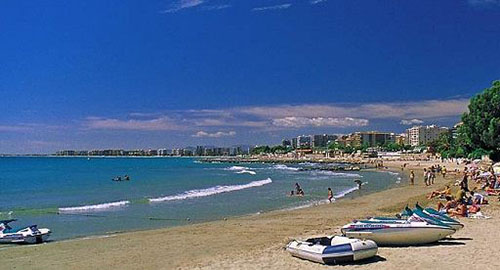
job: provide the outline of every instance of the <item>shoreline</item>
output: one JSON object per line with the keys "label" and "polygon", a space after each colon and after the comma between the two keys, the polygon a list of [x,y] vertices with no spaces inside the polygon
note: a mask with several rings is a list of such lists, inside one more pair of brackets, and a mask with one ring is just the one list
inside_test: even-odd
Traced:
{"label": "shoreline", "polygon": [[[419,165],[414,162],[403,171],[404,176],[411,169],[415,170],[416,178],[415,187],[405,184],[355,198],[346,198],[331,204],[317,205],[301,209],[282,211],[275,210],[257,215],[248,215],[222,220],[158,229],[119,233],[104,237],[63,241],[34,246],[22,246],[0,250],[1,269],[7,269],[5,265],[13,265],[21,269],[97,269],[298,269],[328,269],[332,266],[325,266],[291,257],[283,248],[291,239],[322,235],[340,234],[339,228],[352,220],[377,215],[391,216],[400,211],[406,205],[418,202],[423,205],[430,204],[426,197],[429,192],[455,180],[456,176],[450,176],[443,180],[440,175],[436,180],[436,185],[429,187],[423,185],[421,172],[426,164]],[[466,256],[444,258],[455,249],[470,256],[479,256],[474,251],[484,245],[494,245],[500,238],[494,235],[496,229],[495,222],[499,220],[495,214],[500,212],[497,202],[485,208],[486,214],[494,217],[490,220],[476,220],[460,219],[466,224],[466,228],[456,233],[456,237],[431,246],[400,248],[379,248],[379,260],[372,262],[342,266],[347,269],[397,269],[403,264],[409,264],[409,269],[433,268],[452,269],[465,265],[472,269],[477,265],[482,269],[487,269],[496,263],[483,261],[472,265]],[[389,170],[401,173],[401,164],[409,162],[401,161],[387,163]],[[483,224],[483,228],[471,224],[475,223]],[[468,246],[473,246],[471,250],[463,249]],[[453,168],[446,164],[451,173]]]}
{"label": "shoreline", "polygon": [[[231,219],[239,219],[243,220],[249,217],[254,217],[262,215],[270,214],[274,212],[283,212],[294,211],[328,204],[327,199],[303,203],[305,204],[296,206],[281,206],[277,208],[269,210],[262,210],[255,212],[230,215],[219,217],[200,219],[193,218],[179,219],[182,224],[170,225],[165,225],[161,227],[128,229],[85,235],[81,235],[49,241],[51,243],[56,243],[68,241],[85,240],[88,238],[104,237],[155,230],[170,229],[179,227],[203,224]],[[360,191],[358,189],[342,194],[347,190],[340,190],[339,193],[333,194],[336,196],[342,196],[332,203],[336,205],[339,201],[350,200],[376,193],[398,187],[401,185],[397,183],[393,183],[386,188],[381,190],[367,191],[363,189],[363,194],[357,196],[355,193]],[[65,208],[78,208],[83,206],[70,206],[66,207],[58,207],[35,209],[30,210],[40,211],[39,215],[49,214],[60,215],[84,216],[89,215],[93,215],[92,213],[86,214],[85,212],[81,213],[77,212],[67,214]],[[406,179],[407,175],[403,174],[395,169],[384,170],[373,168],[361,169],[370,172],[386,173],[390,172],[395,173]],[[22,213],[30,209],[22,208],[20,209],[13,209],[14,212]],[[0,245],[0,250],[15,247],[11,245]],[[125,200],[113,202],[111,203],[130,202],[134,201],[129,199],[123,199]],[[86,206],[91,206],[107,204],[110,203],[94,204],[84,205]],[[7,212],[0,212],[0,214],[7,213]],[[273,163],[280,163],[276,161]],[[150,219],[154,219],[152,216]]]}
{"label": "shoreline", "polygon": [[[299,209],[278,209],[258,214],[256,213],[233,217],[228,218],[224,220],[218,220],[157,229],[150,229],[146,230],[130,231],[70,239],[50,243],[43,245],[35,246],[32,248],[46,251],[64,249],[69,248],[70,250],[86,243],[93,245],[97,242],[107,241],[114,242],[118,239],[115,244],[119,244],[120,240],[139,238],[152,235],[173,234],[177,234],[178,232],[195,231],[201,229],[231,226],[242,226],[241,223],[258,223],[278,217],[284,216],[288,217],[304,213],[311,212],[321,211],[327,208],[345,208],[355,202],[363,201],[364,202],[369,201],[371,197],[377,197],[386,193],[390,193],[398,189],[406,189],[406,185],[402,187],[394,185],[389,188],[384,190],[375,192],[354,198],[344,198],[332,204],[325,204],[313,205]],[[26,249],[25,245],[20,247],[8,248],[9,252],[16,252]],[[393,166],[387,171],[397,172],[401,174],[397,167]],[[0,258],[4,257],[6,252],[5,250],[0,250]],[[187,266],[183,263],[179,263],[178,267]],[[33,255],[38,257],[35,253]],[[289,237],[293,236],[292,233]],[[407,177],[405,173],[404,177]]]}

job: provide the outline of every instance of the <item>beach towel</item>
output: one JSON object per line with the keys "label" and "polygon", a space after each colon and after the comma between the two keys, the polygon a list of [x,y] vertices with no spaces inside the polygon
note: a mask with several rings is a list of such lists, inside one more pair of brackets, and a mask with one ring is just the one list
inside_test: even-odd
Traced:
{"label": "beach towel", "polygon": [[481,212],[476,212],[478,213],[470,214],[469,213],[468,218],[477,219],[490,219],[491,217],[483,215]]}

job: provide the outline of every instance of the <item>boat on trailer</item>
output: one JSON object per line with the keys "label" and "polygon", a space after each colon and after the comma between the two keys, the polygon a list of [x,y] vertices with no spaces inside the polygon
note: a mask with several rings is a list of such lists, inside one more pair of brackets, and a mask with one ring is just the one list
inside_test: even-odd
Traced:
{"label": "boat on trailer", "polygon": [[37,225],[33,225],[26,227],[15,229],[9,226],[9,223],[16,221],[16,219],[10,219],[8,220],[0,220],[0,243],[23,243],[32,244],[41,243],[47,241],[51,233],[50,229],[44,228],[38,228]]}
{"label": "boat on trailer", "polygon": [[370,258],[376,255],[378,251],[378,246],[374,241],[351,238],[340,236],[326,236],[328,237],[311,238],[304,241],[298,240],[293,240],[286,246],[286,250],[291,253],[292,256],[324,264],[339,264],[352,262]]}

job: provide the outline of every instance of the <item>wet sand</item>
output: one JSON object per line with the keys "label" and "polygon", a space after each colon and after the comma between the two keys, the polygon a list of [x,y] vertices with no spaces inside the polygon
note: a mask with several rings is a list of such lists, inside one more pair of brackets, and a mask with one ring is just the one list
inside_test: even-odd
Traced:
{"label": "wet sand", "polygon": [[[407,204],[411,205],[417,202],[435,204],[426,200],[426,194],[433,190],[441,187],[457,178],[450,175],[445,179],[438,177],[434,186],[428,188],[423,185],[421,169],[425,166],[422,162],[420,167],[415,166],[418,162],[413,162],[405,171],[413,167],[416,171],[416,186],[409,186],[405,181],[398,187],[352,199],[347,198],[339,200],[336,203],[289,211],[276,211],[259,215],[242,217],[200,224],[154,230],[125,233],[102,237],[55,242],[33,246],[17,246],[0,250],[0,269],[300,269],[327,269],[333,266],[325,266],[291,257],[283,248],[290,239],[319,235],[340,233],[340,227],[353,219],[377,215],[392,215],[399,211]],[[344,269],[455,269],[459,268],[476,269],[500,269],[500,261],[491,258],[500,247],[500,235],[496,233],[500,210],[499,202],[493,202],[492,205],[483,208],[483,213],[493,218],[486,220],[462,219],[467,227],[453,235],[454,239],[423,247],[393,248],[380,248],[378,258],[355,265],[340,266]],[[394,170],[400,170],[401,162],[385,163]],[[451,164],[446,167],[452,170]]]}

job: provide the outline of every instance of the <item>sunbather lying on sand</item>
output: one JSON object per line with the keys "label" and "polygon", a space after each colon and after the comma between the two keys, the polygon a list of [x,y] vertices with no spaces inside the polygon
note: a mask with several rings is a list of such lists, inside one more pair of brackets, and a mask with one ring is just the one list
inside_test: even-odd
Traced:
{"label": "sunbather lying on sand", "polygon": [[442,196],[451,195],[451,190],[449,186],[450,185],[446,185],[446,187],[442,190],[438,190],[432,191],[432,193],[426,198],[431,199],[438,196]]}
{"label": "sunbather lying on sand", "polygon": [[438,211],[447,213],[449,210],[454,208],[458,206],[458,205],[457,201],[453,200],[453,198],[452,197],[448,195],[449,196],[445,196],[446,202],[444,205],[442,202],[438,202],[437,209]]}
{"label": "sunbather lying on sand", "polygon": [[481,194],[477,193],[476,193],[473,191],[471,191],[470,194],[470,204],[474,205],[475,204],[488,204],[488,201],[486,197]]}
{"label": "sunbather lying on sand", "polygon": [[462,199],[459,203],[458,207],[457,207],[454,209],[449,210],[448,213],[451,217],[466,217],[468,214],[468,209],[464,201]]}

